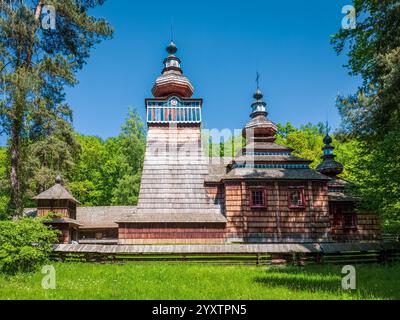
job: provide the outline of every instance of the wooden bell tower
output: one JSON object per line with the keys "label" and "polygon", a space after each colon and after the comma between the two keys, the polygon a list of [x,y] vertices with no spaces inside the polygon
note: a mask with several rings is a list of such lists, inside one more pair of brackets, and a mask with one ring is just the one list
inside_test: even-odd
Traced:
{"label": "wooden bell tower", "polygon": [[59,236],[60,243],[69,243],[72,241],[78,241],[79,229],[79,224],[76,220],[76,216],[77,206],[79,203],[62,184],[62,180],[60,176],[57,176],[54,186],[33,198],[37,203],[37,217],[46,217],[52,214],[56,215],[48,222],[45,223],[61,231],[60,238]]}
{"label": "wooden bell tower", "polygon": [[146,99],[147,120],[148,130],[146,151],[139,198],[137,213],[124,222],[125,229],[121,231],[120,243],[127,244],[188,243],[218,243],[223,242],[226,219],[221,213],[219,208],[210,202],[204,184],[205,178],[208,173],[208,164],[203,153],[201,137],[202,111],[202,99],[193,99],[194,88],[181,69],[181,60],[176,56],[177,48],[172,41],[167,48],[168,57],[164,59],[164,67],[161,75],[157,78],[152,90],[154,98]]}

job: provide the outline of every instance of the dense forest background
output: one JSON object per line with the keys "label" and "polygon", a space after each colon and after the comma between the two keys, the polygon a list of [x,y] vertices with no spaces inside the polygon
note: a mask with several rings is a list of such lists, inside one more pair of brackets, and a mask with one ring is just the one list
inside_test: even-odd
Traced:
{"label": "dense forest background", "polygon": [[[105,140],[95,136],[85,136],[72,131],[67,137],[56,133],[38,141],[29,141],[23,151],[26,155],[23,166],[24,177],[22,186],[24,194],[23,202],[25,207],[31,207],[35,205],[31,198],[54,185],[56,175],[61,174],[65,185],[84,206],[126,205],[136,204],[140,185],[140,180],[145,148],[145,126],[135,110],[130,109],[126,120],[119,135]],[[9,165],[9,157],[8,148],[2,147],[0,151],[0,213],[6,213],[10,204],[10,195],[8,179]]]}
{"label": "dense forest background", "polygon": [[[68,137],[69,142],[65,142],[65,137],[55,134],[39,141],[29,143],[25,148],[28,155],[25,162],[24,197],[24,207],[31,207],[35,205],[31,198],[40,192],[45,190],[53,185],[57,174],[61,174],[65,185],[84,206],[133,205],[137,204],[140,186],[141,172],[144,158],[146,133],[145,125],[135,109],[130,109],[119,135],[105,140],[95,136],[86,136],[72,131]],[[323,140],[327,130],[326,125],[322,123],[314,124],[310,123],[297,128],[290,123],[278,124],[279,131],[277,138],[278,143],[294,148],[294,155],[314,161],[311,166],[314,170],[321,161]],[[362,174],[359,167],[367,158],[362,155],[362,146],[356,139],[349,139],[339,131],[333,134],[336,158],[346,167],[341,177],[352,182],[362,181]],[[220,143],[216,142],[209,144],[209,137],[204,137],[204,151],[210,156],[223,156],[230,157],[240,151],[244,140],[239,136]],[[10,201],[7,174],[9,170],[9,158],[7,148],[3,146],[0,150],[0,175],[1,179],[0,200],[0,212],[6,213]]]}
{"label": "dense forest background", "polygon": [[[57,7],[57,27],[53,30],[42,29],[40,20],[44,2],[39,0],[31,0],[26,2],[14,2],[0,1],[0,69],[1,73],[0,92],[4,98],[0,102],[0,133],[8,137],[8,146],[0,149],[0,218],[8,218],[15,214],[21,214],[23,208],[33,206],[31,197],[51,186],[57,174],[61,174],[65,184],[84,205],[129,205],[137,202],[145,145],[145,126],[134,109],[130,110],[118,136],[104,140],[97,137],[80,135],[74,131],[72,124],[72,110],[65,100],[65,87],[77,84],[76,74],[84,65],[93,47],[98,43],[112,37],[113,29],[106,21],[89,15],[90,9],[103,4],[104,0],[53,0],[52,4]],[[352,191],[363,200],[361,209],[379,213],[384,226],[388,229],[399,229],[400,221],[400,5],[398,0],[353,0],[356,16],[355,28],[342,28],[331,39],[333,49],[339,54],[346,54],[348,58],[347,68],[350,75],[359,76],[362,80],[357,91],[349,96],[338,96],[337,106],[343,120],[341,128],[333,133],[337,159],[346,167],[342,177],[354,183],[356,187]],[[325,126],[321,124],[307,124],[297,129],[289,123],[279,126],[278,142],[293,148],[297,156],[313,160],[313,168],[319,163]],[[242,141],[237,136],[232,142]]]}

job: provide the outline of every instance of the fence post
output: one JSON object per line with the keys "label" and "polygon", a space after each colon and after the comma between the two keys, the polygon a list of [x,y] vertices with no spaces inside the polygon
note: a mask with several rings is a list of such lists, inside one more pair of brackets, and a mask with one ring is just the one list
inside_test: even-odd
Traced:
{"label": "fence post", "polygon": [[292,260],[291,263],[293,266],[297,266],[299,264],[298,257],[297,253],[296,252],[292,252],[291,259]]}
{"label": "fence post", "polygon": [[380,251],[378,259],[379,259],[379,263],[384,264],[386,264],[388,260],[388,254],[387,249],[384,249]]}
{"label": "fence post", "polygon": [[256,264],[258,266],[260,266],[261,262],[261,258],[260,253],[257,253],[257,257]]}
{"label": "fence post", "polygon": [[320,253],[316,253],[314,259],[315,257],[315,263],[320,264],[321,264],[322,258],[322,254]]}

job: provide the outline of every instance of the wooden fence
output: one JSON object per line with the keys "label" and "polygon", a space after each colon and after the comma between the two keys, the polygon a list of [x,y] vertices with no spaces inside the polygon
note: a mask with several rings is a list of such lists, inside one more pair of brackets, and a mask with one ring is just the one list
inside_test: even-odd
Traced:
{"label": "wooden fence", "polygon": [[292,246],[258,245],[243,245],[237,246],[233,245],[219,246],[114,246],[64,245],[56,247],[52,257],[55,261],[78,262],[112,263],[149,262],[190,263],[240,265],[274,265],[281,264],[298,265],[321,264],[354,264],[377,263],[395,263],[400,262],[400,244],[396,242],[384,242],[386,243],[362,244],[311,244],[307,246],[297,245]]}

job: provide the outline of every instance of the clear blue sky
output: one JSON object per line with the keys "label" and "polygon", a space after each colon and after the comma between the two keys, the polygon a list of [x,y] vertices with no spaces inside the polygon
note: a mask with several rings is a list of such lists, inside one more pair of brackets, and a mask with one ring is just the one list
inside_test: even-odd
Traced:
{"label": "clear blue sky", "polygon": [[291,122],[297,126],[310,122],[326,121],[328,114],[331,127],[335,128],[340,125],[340,118],[334,104],[338,89],[341,94],[354,92],[359,82],[357,78],[351,77],[343,66],[346,62],[346,56],[338,57],[330,44],[330,36],[338,31],[344,16],[341,12],[344,5],[351,4],[351,0],[316,0],[300,1],[296,0],[276,1],[267,0],[157,1],[108,0],[102,7],[93,11],[93,15],[105,17],[115,28],[114,38],[101,44],[94,49],[88,63],[78,75],[79,85],[67,89],[67,100],[74,112],[74,126],[78,132],[105,138],[118,134],[129,106],[137,107],[144,120],[144,99],[151,96],[151,89],[155,79],[162,71],[162,61],[166,55],[165,48],[170,39],[170,24],[174,20],[174,39],[179,49],[178,55],[181,59],[184,72],[190,79],[195,87],[195,97],[204,98],[203,125],[208,128],[241,128],[248,121],[255,84],[256,69],[261,73],[261,87],[264,92],[271,120],[277,123]]}

